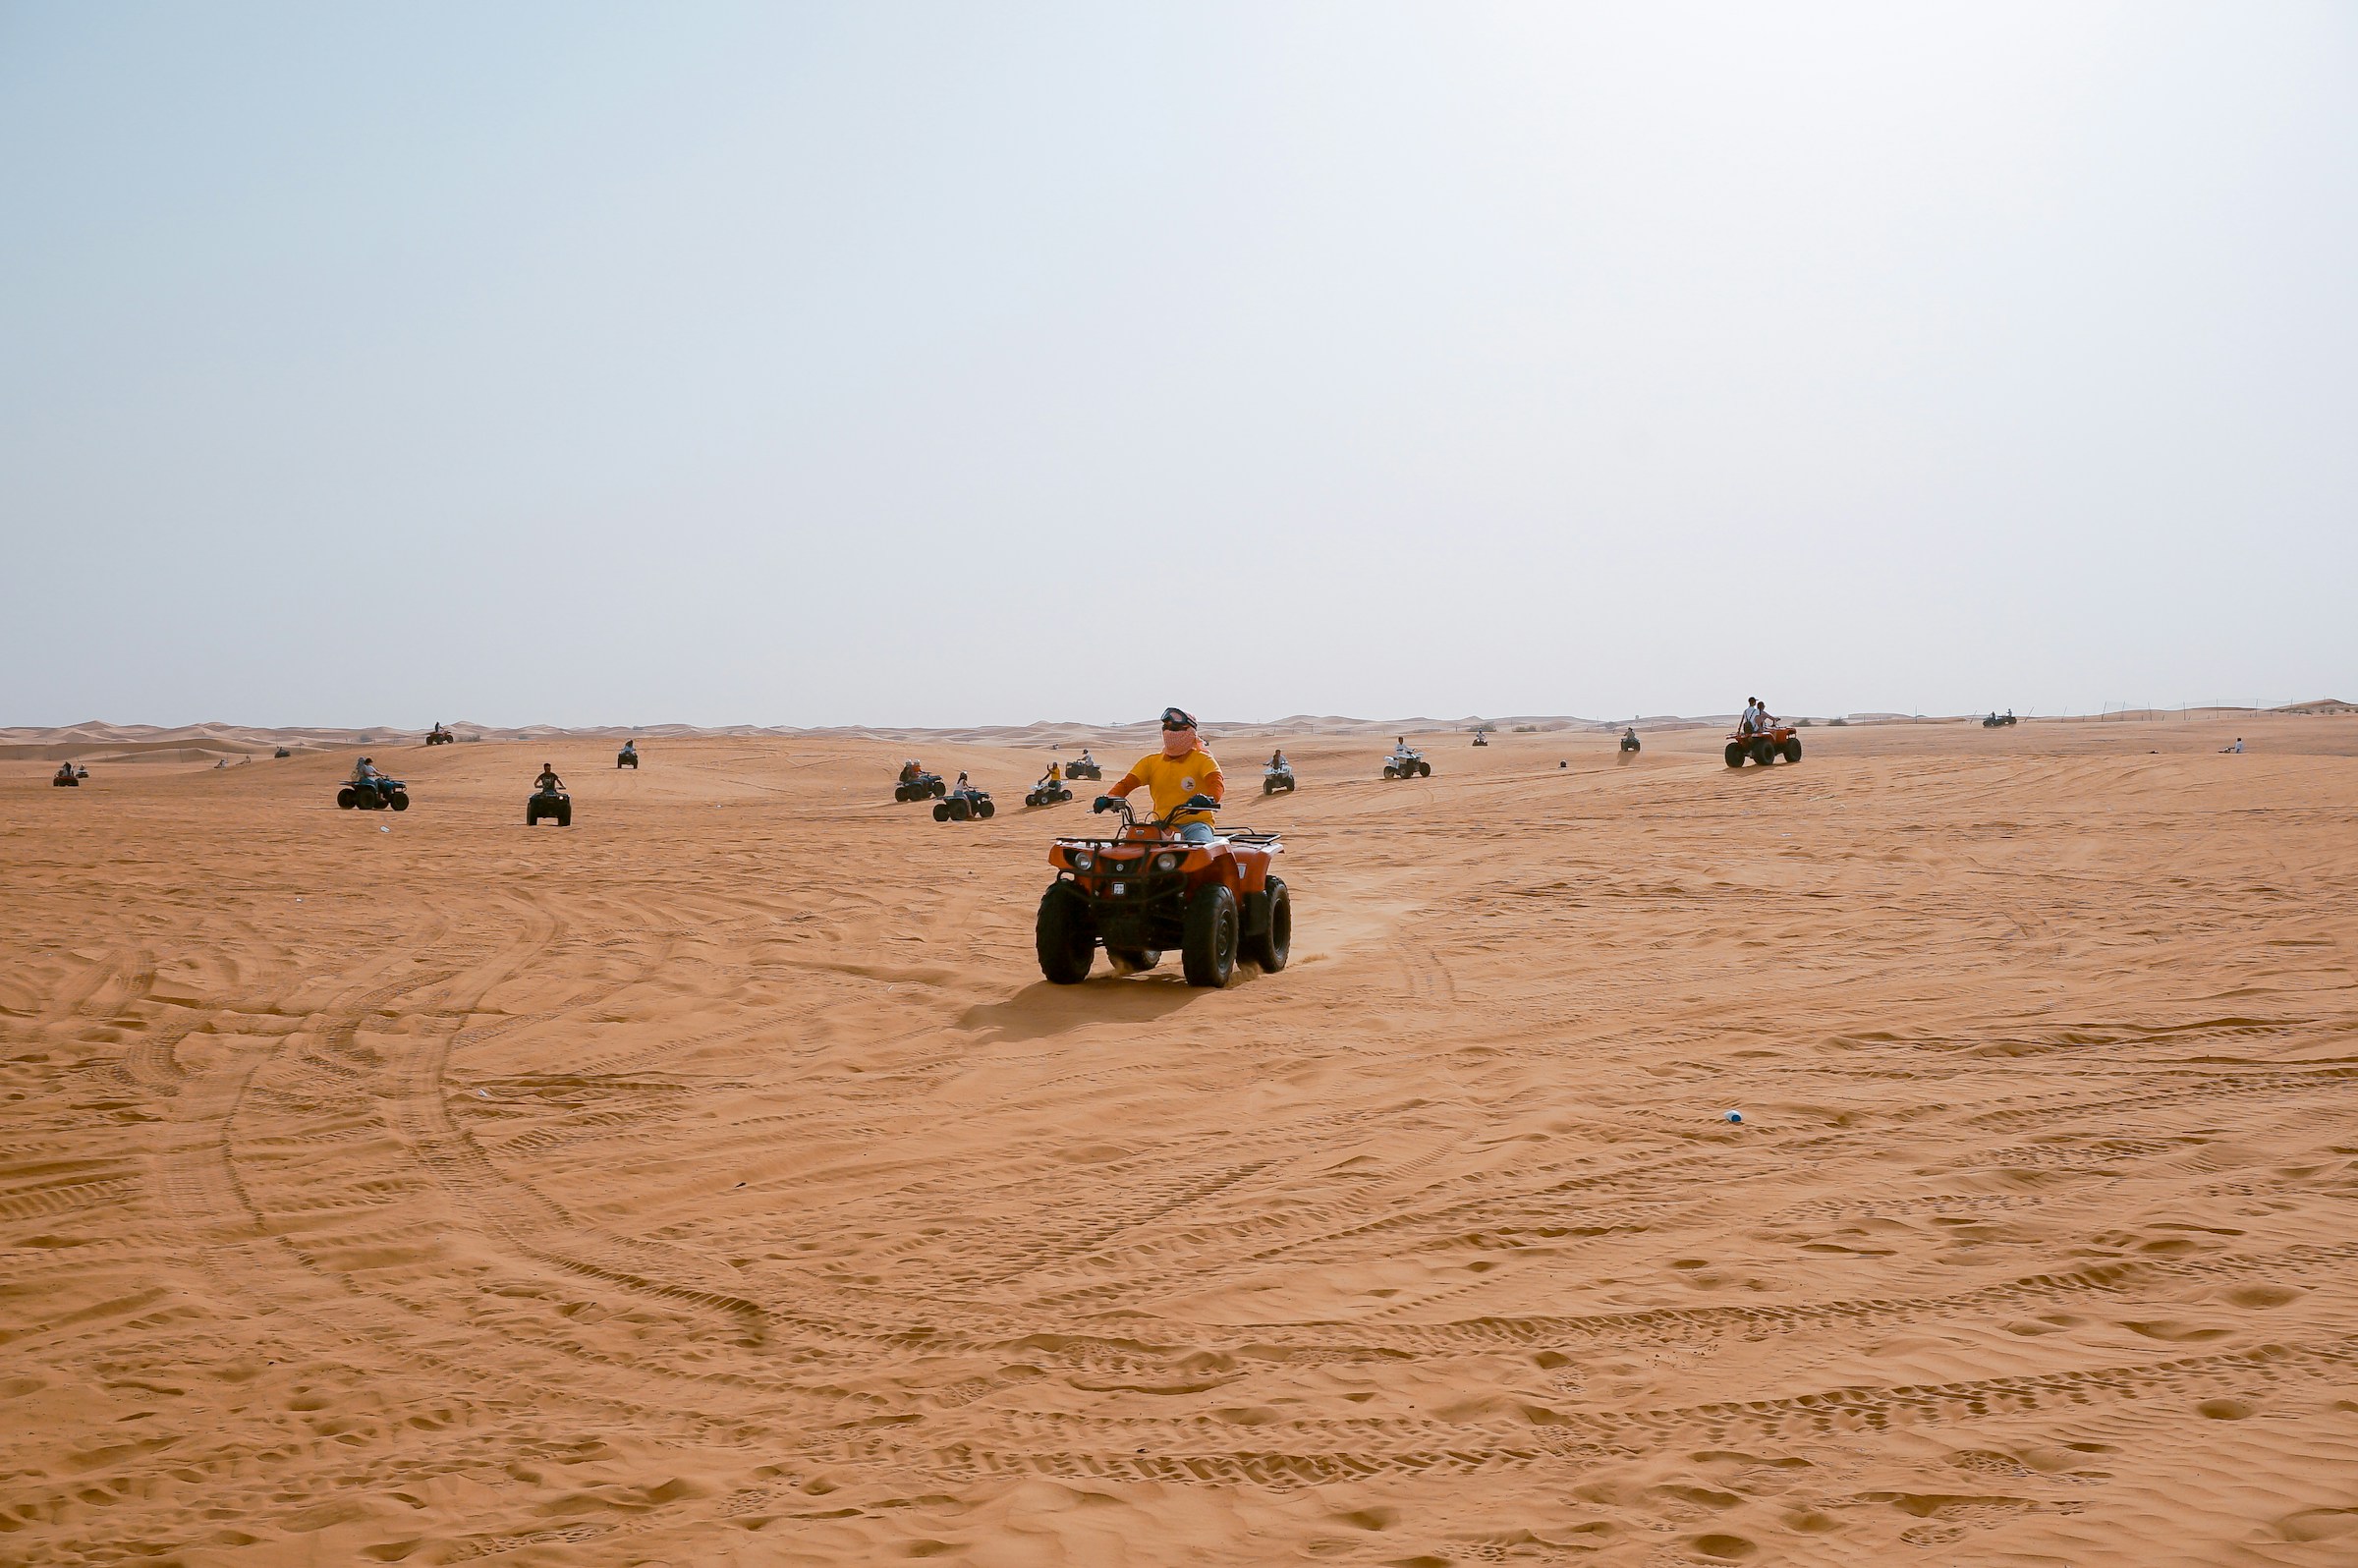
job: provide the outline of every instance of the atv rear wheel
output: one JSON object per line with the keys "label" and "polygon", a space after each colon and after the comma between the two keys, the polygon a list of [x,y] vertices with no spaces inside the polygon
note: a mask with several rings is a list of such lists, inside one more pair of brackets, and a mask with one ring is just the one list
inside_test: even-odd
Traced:
{"label": "atv rear wheel", "polygon": [[1787,763],[1796,763],[1800,760],[1802,753],[1801,743],[1796,737],[1786,739],[1782,746],[1782,754]]}
{"label": "atv rear wheel", "polygon": [[1729,742],[1723,753],[1725,764],[1731,768],[1739,768],[1745,763],[1746,752],[1742,744],[1737,742]]}
{"label": "atv rear wheel", "polygon": [[1386,765],[1383,770],[1383,777],[1388,780],[1398,779],[1399,775],[1398,769],[1391,765]]}
{"label": "atv rear wheel", "polygon": [[1247,940],[1245,957],[1266,974],[1277,973],[1284,968],[1290,955],[1291,925],[1290,894],[1281,879],[1271,876],[1266,883],[1268,902],[1267,923],[1264,930]]}
{"label": "atv rear wheel", "polygon": [[1036,923],[1036,950],[1043,977],[1053,984],[1076,984],[1087,979],[1094,960],[1095,943],[1095,925],[1086,900],[1068,883],[1060,881],[1049,885],[1040,902]]}
{"label": "atv rear wheel", "polygon": [[1225,885],[1210,882],[1194,892],[1186,908],[1183,926],[1183,969],[1189,985],[1216,988],[1226,986],[1233,973],[1239,942],[1239,913],[1236,900]]}
{"label": "atv rear wheel", "polygon": [[946,822],[951,819],[951,806],[945,802],[937,802],[932,809],[933,819],[939,822]]}
{"label": "atv rear wheel", "polygon": [[336,798],[337,808],[348,810],[356,808],[358,803],[356,791],[350,785],[339,789]]}

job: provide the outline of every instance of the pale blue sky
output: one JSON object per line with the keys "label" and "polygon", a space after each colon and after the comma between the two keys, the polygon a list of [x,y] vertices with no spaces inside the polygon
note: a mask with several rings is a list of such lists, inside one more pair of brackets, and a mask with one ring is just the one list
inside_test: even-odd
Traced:
{"label": "pale blue sky", "polygon": [[1513,6],[91,5],[0,3],[0,532],[9,570],[0,721],[976,723],[1142,717],[1169,700],[1220,715],[1725,711],[1756,691],[1790,713],[2358,695],[2358,9],[2340,5]]}

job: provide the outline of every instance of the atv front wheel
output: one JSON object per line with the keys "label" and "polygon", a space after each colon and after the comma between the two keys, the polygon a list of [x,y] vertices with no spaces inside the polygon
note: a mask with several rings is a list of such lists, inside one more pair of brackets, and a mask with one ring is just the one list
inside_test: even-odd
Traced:
{"label": "atv front wheel", "polygon": [[981,819],[988,819],[995,814],[995,803],[988,801],[984,801],[978,804],[975,808],[975,812]]}
{"label": "atv front wheel", "polygon": [[560,803],[555,807],[553,814],[558,825],[562,828],[569,828],[571,819],[570,801]]}
{"label": "atv front wheel", "polygon": [[1418,769],[1421,776],[1430,778],[1432,771],[1431,764],[1428,762],[1418,764]]}
{"label": "atv front wheel", "polygon": [[947,792],[947,785],[936,777],[929,786],[929,794],[936,799],[943,798]]}
{"label": "atv front wheel", "polygon": [[1036,925],[1036,950],[1043,977],[1052,984],[1076,984],[1086,980],[1094,961],[1095,938],[1094,924],[1087,902],[1068,882],[1051,883],[1039,903]]}
{"label": "atv front wheel", "polygon": [[410,799],[405,792],[395,792],[387,798],[387,803],[394,812],[406,812],[410,804]]}
{"label": "atv front wheel", "polygon": [[1787,763],[1796,763],[1800,760],[1802,749],[1798,737],[1786,739],[1782,746],[1782,754]]}
{"label": "atv front wheel", "polygon": [[1267,919],[1265,929],[1245,941],[1245,957],[1266,974],[1277,973],[1284,968],[1290,955],[1291,925],[1290,894],[1282,880],[1271,875],[1266,881]]}
{"label": "atv front wheel", "polygon": [[539,817],[539,808],[536,801],[529,801],[527,807],[525,819],[528,826],[535,826]]}
{"label": "atv front wheel", "polygon": [[1239,941],[1239,913],[1235,898],[1223,884],[1210,883],[1199,888],[1189,901],[1184,915],[1183,969],[1189,985],[1215,988],[1226,986],[1233,973]]}

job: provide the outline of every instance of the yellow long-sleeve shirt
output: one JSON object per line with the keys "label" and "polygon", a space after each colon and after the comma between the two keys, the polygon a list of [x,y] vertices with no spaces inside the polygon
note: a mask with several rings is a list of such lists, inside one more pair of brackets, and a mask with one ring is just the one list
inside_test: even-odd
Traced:
{"label": "yellow long-sleeve shirt", "polygon": [[[1217,761],[1200,746],[1177,759],[1158,753],[1140,759],[1109,793],[1123,797],[1142,785],[1149,789],[1156,817],[1163,817],[1194,795],[1204,794],[1217,801],[1224,800],[1224,780]],[[1198,812],[1178,816],[1175,825],[1210,820],[1208,813]]]}

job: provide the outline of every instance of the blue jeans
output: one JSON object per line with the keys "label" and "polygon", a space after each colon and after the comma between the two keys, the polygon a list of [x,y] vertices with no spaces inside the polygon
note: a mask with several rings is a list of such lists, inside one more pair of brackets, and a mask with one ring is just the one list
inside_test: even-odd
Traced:
{"label": "blue jeans", "polygon": [[1213,842],[1215,836],[1212,824],[1206,822],[1197,822],[1183,825],[1180,830],[1181,841],[1192,844],[1206,844]]}

